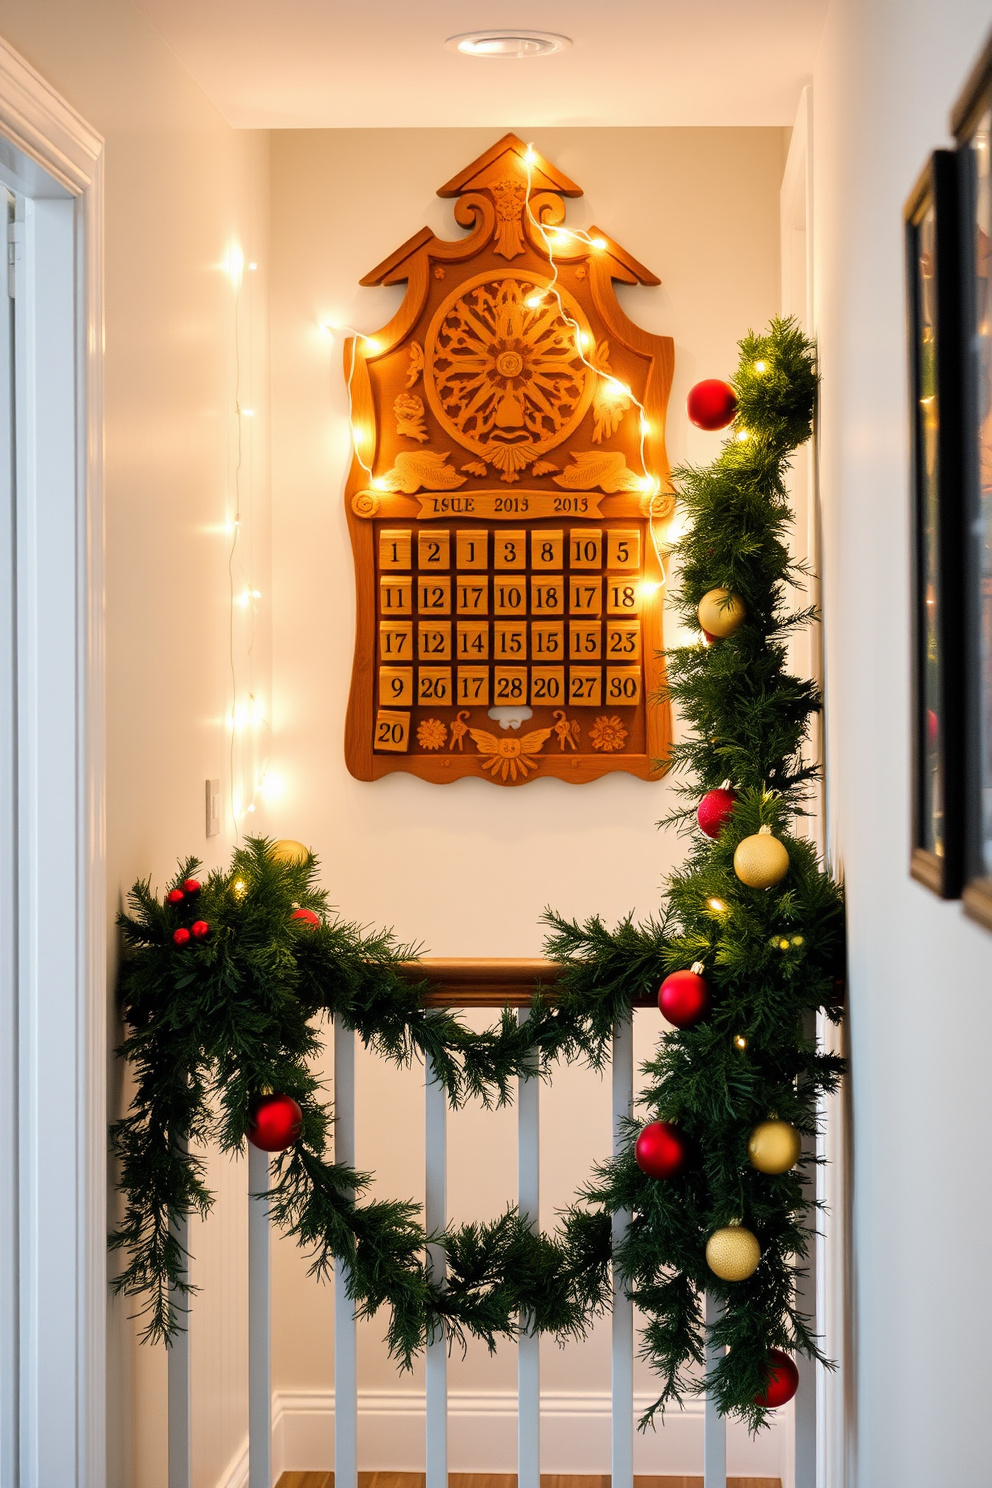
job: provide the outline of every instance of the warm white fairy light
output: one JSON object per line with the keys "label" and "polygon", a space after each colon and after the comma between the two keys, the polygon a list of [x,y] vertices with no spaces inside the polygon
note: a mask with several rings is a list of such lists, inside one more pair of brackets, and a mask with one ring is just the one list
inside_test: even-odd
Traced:
{"label": "warm white fairy light", "polygon": [[574,334],[576,353],[583,364],[606,384],[609,389],[634,404],[638,410],[640,418],[639,458],[642,468],[640,488],[648,497],[648,519],[650,535],[662,576],[662,584],[668,581],[662,549],[655,527],[655,503],[663,496],[660,479],[648,470],[646,442],[650,427],[645,408],[629,386],[618,379],[602,372],[588,357],[589,338],[564,305],[559,287],[559,266],[555,256],[555,244],[569,241],[584,244],[598,252],[608,249],[608,241],[601,236],[593,237],[582,229],[548,228],[536,217],[531,204],[533,188],[533,167],[539,156],[530,143],[523,155],[527,179],[525,202],[525,212],[532,227],[543,243],[552,273],[551,281],[545,288],[529,297],[524,303],[531,308],[537,308],[549,297],[553,298],[561,315]]}
{"label": "warm white fairy light", "polygon": [[[234,291],[235,382],[234,399],[237,428],[237,450],[234,475],[234,515],[228,526],[230,541],[228,563],[230,611],[229,634],[229,662],[231,686],[229,765],[231,806],[236,839],[240,836],[240,824],[243,818],[253,813],[267,766],[267,756],[258,769],[256,751],[262,730],[269,731],[266,709],[251,689],[251,661],[254,648],[257,607],[262,595],[254,583],[243,558],[242,499],[243,436],[244,420],[255,419],[257,410],[241,404],[241,346],[240,317],[244,270],[257,271],[258,261],[246,262],[241,248],[235,244],[229,249],[226,266]],[[250,615],[247,652],[249,677],[247,702],[239,700],[236,637],[236,613],[238,609]],[[249,795],[247,783],[237,784],[235,776],[235,763],[240,740],[241,749],[248,751],[251,773],[257,775]]]}

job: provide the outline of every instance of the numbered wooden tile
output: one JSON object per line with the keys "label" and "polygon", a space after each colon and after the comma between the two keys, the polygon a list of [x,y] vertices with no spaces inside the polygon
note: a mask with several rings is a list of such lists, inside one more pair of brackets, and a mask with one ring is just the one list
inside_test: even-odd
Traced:
{"label": "numbered wooden tile", "polygon": [[418,533],[418,567],[422,570],[447,570],[450,566],[450,531],[443,529],[421,528]]}
{"label": "numbered wooden tile", "polygon": [[459,614],[487,615],[489,611],[489,577],[470,574],[459,574],[456,579],[456,607]]}
{"label": "numbered wooden tile", "polygon": [[555,661],[564,659],[564,625],[560,622],[534,622],[531,626],[531,655],[534,661]]}
{"label": "numbered wooden tile", "polygon": [[494,604],[493,609],[495,615],[525,615],[527,610],[525,580],[511,580],[497,576],[494,580]]}
{"label": "numbered wooden tile", "polygon": [[409,615],[412,611],[412,578],[392,577],[381,576],[380,581],[380,612],[382,616]]}
{"label": "numbered wooden tile", "polygon": [[487,660],[489,656],[489,627],[487,622],[475,623],[459,622],[456,629],[456,639],[457,657],[459,661],[480,661]]}
{"label": "numbered wooden tile", "polygon": [[528,700],[528,675],[526,667],[506,667],[496,666],[494,678],[494,701],[495,705],[526,704]]}
{"label": "numbered wooden tile", "polygon": [[456,701],[458,706],[472,706],[489,707],[489,667],[468,667],[458,666],[456,674]]}
{"label": "numbered wooden tile", "polygon": [[413,657],[412,622],[392,622],[382,621],[379,626],[380,648],[380,658],[385,661],[411,661]]}
{"label": "numbered wooden tile", "polygon": [[457,566],[458,570],[469,570],[484,571],[488,569],[488,549],[489,535],[486,530],[458,530],[456,534],[456,544]]}
{"label": "numbered wooden tile", "polygon": [[630,579],[616,579],[610,576],[607,580],[607,613],[611,615],[618,614],[635,614],[640,612],[640,586],[638,582]]}
{"label": "numbered wooden tile", "polygon": [[506,622],[497,621],[494,625],[494,653],[496,661],[507,660],[525,660],[527,656],[527,621]]}
{"label": "numbered wooden tile", "polygon": [[531,613],[536,616],[558,614],[564,614],[564,581],[562,575],[545,577],[532,577],[530,581],[531,603]]}
{"label": "numbered wooden tile", "polygon": [[533,666],[531,674],[531,699],[532,704],[561,705],[565,700],[565,670],[563,666]]}
{"label": "numbered wooden tile", "polygon": [[421,622],[418,626],[418,656],[421,661],[449,661],[451,657],[451,622]]}
{"label": "numbered wooden tile", "polygon": [[381,529],[379,533],[379,570],[409,570],[411,566],[411,529]]}
{"label": "numbered wooden tile", "polygon": [[525,530],[496,531],[493,536],[494,552],[494,567],[498,570],[522,570],[526,569],[527,534]]}
{"label": "numbered wooden tile", "polygon": [[433,704],[450,707],[452,700],[452,667],[420,666],[418,670],[418,702],[422,704]]}
{"label": "numbered wooden tile", "polygon": [[569,613],[599,616],[602,612],[602,579],[598,576],[571,576],[569,582]]}
{"label": "numbered wooden tile", "polygon": [[563,558],[564,535],[563,530],[536,529],[531,531],[531,569],[541,571],[556,570],[560,571],[563,567]]}
{"label": "numbered wooden tile", "polygon": [[608,529],[607,534],[607,569],[615,571],[639,571],[641,566],[641,530],[636,529]]}
{"label": "numbered wooden tile", "polygon": [[602,567],[603,534],[601,529],[587,528],[570,529],[569,538],[569,564],[572,569],[598,569]]}
{"label": "numbered wooden tile", "polygon": [[636,706],[641,700],[641,670],[635,667],[607,667],[606,686],[606,701],[607,705]]}
{"label": "numbered wooden tile", "polygon": [[569,669],[569,702],[575,706],[601,706],[602,680],[602,669],[598,667],[572,666]]}
{"label": "numbered wooden tile", "polygon": [[632,662],[641,661],[641,629],[639,620],[619,621],[609,621],[606,627],[606,656],[608,660]]}
{"label": "numbered wooden tile", "polygon": [[418,580],[418,609],[421,614],[440,615],[449,614],[451,609],[451,579],[445,575]]}
{"label": "numbered wooden tile", "polygon": [[413,671],[411,667],[379,666],[379,704],[408,707],[413,706]]}
{"label": "numbered wooden tile", "polygon": [[599,621],[570,621],[569,626],[569,655],[572,660],[584,659],[589,660],[599,659],[601,655],[602,637],[602,629]]}
{"label": "numbered wooden tile", "polygon": [[380,708],[377,713],[374,734],[374,747],[376,751],[405,752],[408,750],[410,713]]}

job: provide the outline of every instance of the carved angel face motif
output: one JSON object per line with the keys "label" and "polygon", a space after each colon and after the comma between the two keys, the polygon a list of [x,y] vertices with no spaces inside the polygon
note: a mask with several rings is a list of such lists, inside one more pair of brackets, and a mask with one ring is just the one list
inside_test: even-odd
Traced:
{"label": "carved angel face motif", "polygon": [[503,470],[517,470],[560,442],[577,426],[589,405],[595,379],[577,353],[575,320],[581,332],[589,334],[584,314],[564,289],[559,291],[568,316],[538,278],[514,275],[499,279],[485,275],[463,287],[439,309],[427,337],[425,385],[435,414],[454,438]]}

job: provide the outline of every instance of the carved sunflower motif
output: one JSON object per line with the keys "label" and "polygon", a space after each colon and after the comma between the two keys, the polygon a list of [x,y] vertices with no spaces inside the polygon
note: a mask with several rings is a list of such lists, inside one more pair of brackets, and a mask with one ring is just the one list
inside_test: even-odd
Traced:
{"label": "carved sunflower motif", "polygon": [[420,746],[428,750],[436,750],[442,748],[447,741],[447,726],[441,720],[434,718],[426,718],[419,723],[417,731],[417,739]]}
{"label": "carved sunflower motif", "polygon": [[439,308],[425,342],[425,384],[431,407],[444,428],[458,441],[500,470],[503,481],[516,481],[523,468],[560,443],[578,426],[590,403],[597,377],[583,362],[577,350],[576,327],[589,334],[584,312],[565,290],[558,288],[564,310],[540,279],[518,275],[498,279],[486,274],[462,287]]}
{"label": "carved sunflower motif", "polygon": [[622,751],[627,737],[627,730],[618,717],[602,715],[595,720],[589,731],[589,740],[592,748],[606,752]]}

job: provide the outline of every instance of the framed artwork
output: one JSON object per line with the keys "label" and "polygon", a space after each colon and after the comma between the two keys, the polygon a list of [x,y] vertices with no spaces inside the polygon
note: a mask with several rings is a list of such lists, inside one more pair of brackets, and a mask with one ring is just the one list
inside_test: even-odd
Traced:
{"label": "framed artwork", "polygon": [[967,913],[992,929],[992,546],[992,297],[990,293],[990,246],[992,242],[992,176],[989,159],[992,124],[992,49],[990,45],[977,65],[951,118],[958,145],[963,307],[963,362],[965,377],[964,471],[965,475],[964,552],[965,627],[966,831],[963,899]]}
{"label": "framed artwork", "polygon": [[913,649],[913,792],[911,874],[942,897],[957,897],[961,890],[964,859],[964,702],[963,497],[961,409],[959,222],[956,155],[950,151],[934,152],[904,209],[907,266],[913,537],[912,645]]}

